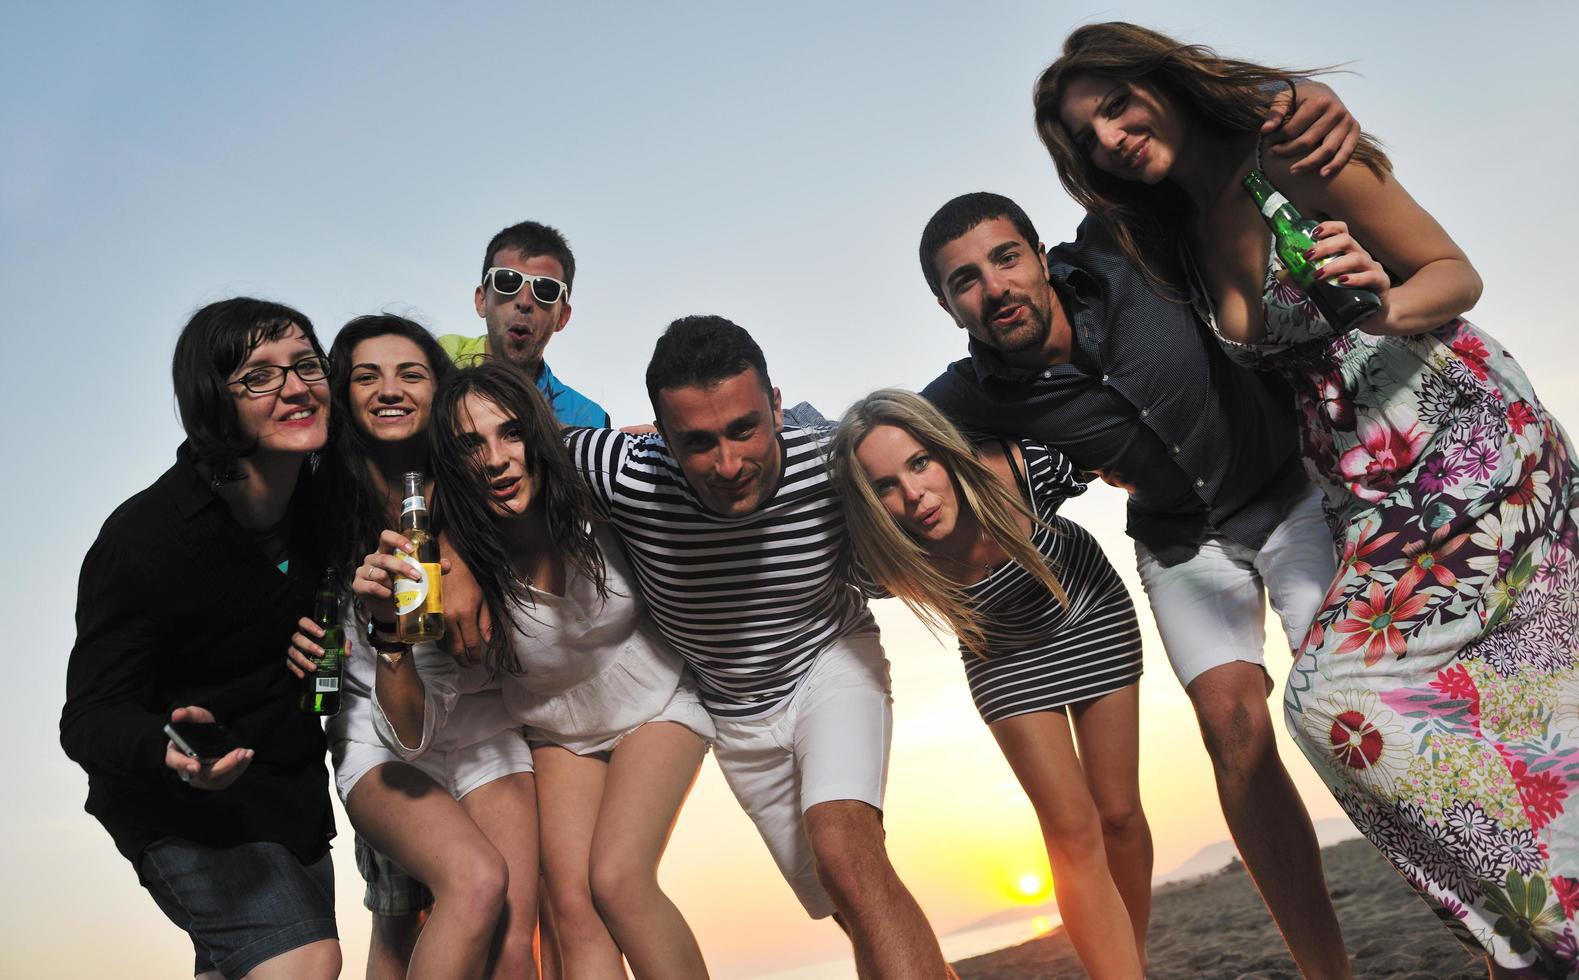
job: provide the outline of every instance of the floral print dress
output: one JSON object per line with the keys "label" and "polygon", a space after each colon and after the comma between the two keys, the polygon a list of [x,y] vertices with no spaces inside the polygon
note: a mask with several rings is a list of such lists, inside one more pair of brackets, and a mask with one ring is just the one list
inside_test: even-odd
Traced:
{"label": "floral print dress", "polygon": [[1295,285],[1285,282],[1274,256],[1265,283],[1266,338],[1252,347],[1223,341],[1235,359],[1280,371],[1296,391],[1306,467],[1325,493],[1342,556],[1339,572],[1295,660],[1285,694],[1285,713],[1291,733],[1357,827],[1385,854],[1468,947],[1492,954],[1500,964],[1559,977],[1579,972],[1575,917],[1579,910],[1579,561],[1576,555],[1579,485],[1566,435],[1538,400],[1524,371],[1496,341],[1462,319],[1408,338],[1334,332]]}

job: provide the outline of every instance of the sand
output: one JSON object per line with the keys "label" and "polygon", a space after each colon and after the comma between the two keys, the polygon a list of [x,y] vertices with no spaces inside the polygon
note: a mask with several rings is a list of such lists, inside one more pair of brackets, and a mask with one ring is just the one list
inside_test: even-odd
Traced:
{"label": "sand", "polygon": [[[1237,862],[1220,872],[1156,889],[1149,935],[1149,979],[1162,980],[1209,978],[1300,978],[1297,970],[1246,872]],[[1470,958],[1385,860],[1365,840],[1353,840],[1324,849],[1323,858],[1328,884],[1357,977],[1420,980],[1454,980],[1487,977],[1482,960]],[[1032,941],[954,964],[961,980],[1017,980],[1021,978],[1080,977],[1085,975],[1062,929]]]}

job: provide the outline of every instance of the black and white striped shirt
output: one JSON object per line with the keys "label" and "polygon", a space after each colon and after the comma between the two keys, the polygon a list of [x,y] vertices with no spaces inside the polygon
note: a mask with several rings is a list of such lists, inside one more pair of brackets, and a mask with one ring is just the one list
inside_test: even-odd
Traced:
{"label": "black and white striped shirt", "polygon": [[859,630],[875,628],[863,597],[844,580],[846,532],[842,510],[828,475],[823,449],[832,432],[788,427],[779,434],[784,467],[778,487],[761,508],[745,516],[725,518],[703,507],[660,435],[633,436],[607,429],[571,429],[564,434],[569,452],[625,546],[651,614],[667,639],[692,667],[708,711],[723,717],[748,717],[766,712],[790,695],[821,649],[833,640]]}

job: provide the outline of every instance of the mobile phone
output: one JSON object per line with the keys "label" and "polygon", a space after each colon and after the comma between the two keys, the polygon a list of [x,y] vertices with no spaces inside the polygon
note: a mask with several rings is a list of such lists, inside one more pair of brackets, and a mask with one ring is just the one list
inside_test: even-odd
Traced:
{"label": "mobile phone", "polygon": [[208,761],[222,757],[240,746],[232,733],[221,724],[184,721],[167,723],[164,727],[165,732],[177,750],[191,758]]}

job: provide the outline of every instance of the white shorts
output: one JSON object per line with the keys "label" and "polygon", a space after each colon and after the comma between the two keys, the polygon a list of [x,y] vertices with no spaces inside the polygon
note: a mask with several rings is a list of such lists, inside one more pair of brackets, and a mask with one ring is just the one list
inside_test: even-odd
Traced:
{"label": "white shorts", "polygon": [[424,773],[458,800],[473,790],[503,776],[533,771],[530,750],[521,729],[512,727],[478,743],[458,749],[428,752],[414,761],[407,762],[383,745],[359,741],[341,740],[331,743],[330,750],[335,770],[336,788],[343,804],[354,786],[363,776],[377,766],[387,763],[408,765]]}
{"label": "white shorts", "polygon": [[1265,595],[1280,619],[1292,650],[1297,650],[1336,576],[1337,558],[1334,542],[1323,513],[1321,491],[1313,487],[1293,505],[1259,551],[1218,536],[1207,537],[1193,558],[1173,566],[1163,566],[1140,541],[1135,543],[1138,570],[1171,665],[1181,684],[1187,687],[1194,679],[1214,667],[1237,661],[1254,663],[1265,669]]}
{"label": "white shorts", "polygon": [[817,803],[855,799],[882,810],[892,731],[892,707],[889,666],[875,628],[843,636],[821,651],[793,694],[769,714],[747,719],[715,718],[717,733],[714,751],[727,782],[761,835],[780,870],[812,918],[831,916],[836,908],[818,878],[802,815]]}
{"label": "white shorts", "polygon": [[703,704],[687,672],[665,706],[653,717],[621,732],[576,738],[564,736],[529,726],[526,730],[528,740],[532,746],[552,745],[563,748],[577,755],[594,755],[611,752],[623,739],[643,726],[657,722],[674,722],[692,731],[706,743],[711,743],[715,737],[715,723]]}

